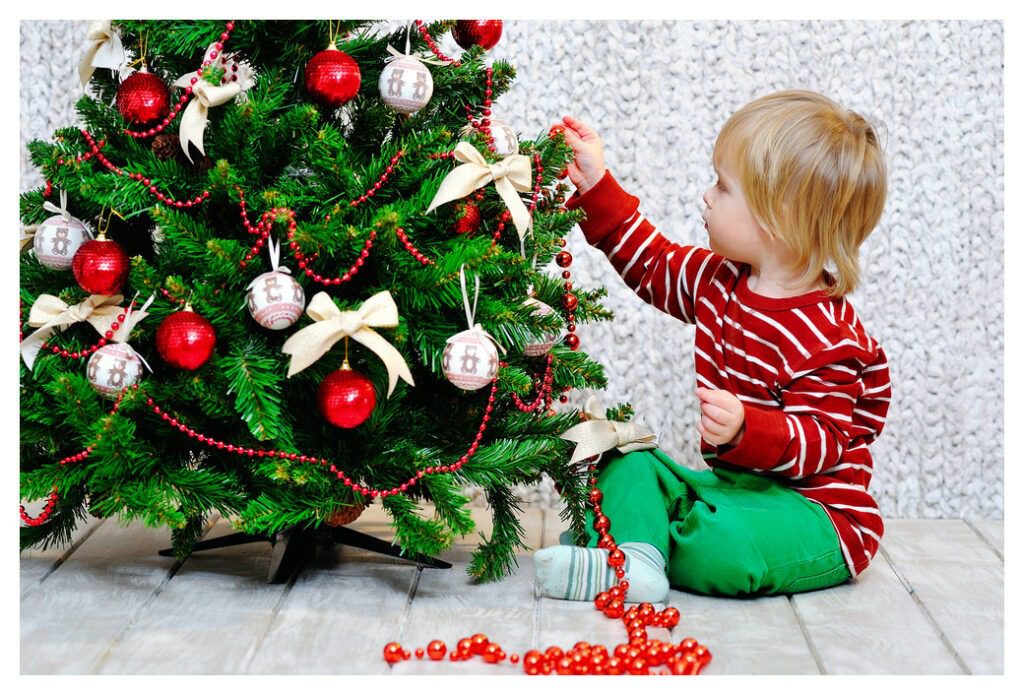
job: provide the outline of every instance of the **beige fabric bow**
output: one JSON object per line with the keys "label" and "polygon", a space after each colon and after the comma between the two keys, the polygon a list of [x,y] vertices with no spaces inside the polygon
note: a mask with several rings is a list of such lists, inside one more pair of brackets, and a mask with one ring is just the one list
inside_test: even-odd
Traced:
{"label": "beige fabric bow", "polygon": [[[192,161],[189,144],[194,143],[201,154],[205,155],[203,135],[208,119],[209,109],[223,104],[235,98],[253,86],[255,82],[253,70],[248,63],[235,60],[233,56],[225,56],[229,59],[222,66],[227,70],[226,74],[236,76],[236,80],[220,85],[213,85],[201,78],[193,85],[190,80],[196,76],[195,72],[189,72],[174,82],[173,86],[184,88],[191,86],[193,97],[184,111],[179,128],[180,145],[187,158]],[[207,49],[206,56],[217,49],[212,43]],[[232,67],[237,65],[239,69],[233,72]]]}
{"label": "beige fabric bow", "polygon": [[398,310],[389,292],[385,290],[371,297],[354,311],[340,311],[326,292],[319,292],[312,298],[306,312],[316,322],[299,331],[286,341],[281,352],[292,356],[287,376],[290,377],[311,365],[323,355],[338,341],[346,337],[350,337],[374,352],[384,363],[388,372],[389,385],[387,395],[391,395],[400,377],[408,383],[414,385],[413,377],[401,353],[372,329],[397,327],[399,320]]}
{"label": "beige fabric bow", "polygon": [[95,20],[90,23],[87,39],[92,43],[84,55],[79,67],[79,72],[83,88],[87,86],[96,67],[117,70],[125,61],[125,52],[119,36],[111,27],[111,20]]}
{"label": "beige fabric bow", "polygon": [[[33,368],[34,361],[43,343],[57,330],[62,330],[75,323],[85,321],[89,323],[102,335],[109,331],[116,318],[123,310],[119,305],[123,299],[122,295],[92,295],[79,304],[69,306],[55,295],[41,294],[31,308],[28,324],[39,329],[24,339],[20,346],[21,355],[29,369]],[[123,325],[115,335],[121,335],[125,329]]]}
{"label": "beige fabric bow", "polygon": [[495,188],[512,215],[512,219],[521,240],[528,234],[532,226],[532,216],[517,192],[527,192],[531,190],[531,162],[526,155],[511,155],[493,164],[488,164],[482,154],[468,142],[462,141],[454,149],[455,159],[463,163],[447,175],[425,213],[430,212],[444,203],[464,198],[474,191],[493,181]]}
{"label": "beige fabric bow", "polygon": [[657,448],[656,435],[647,428],[632,422],[611,421],[607,419],[595,396],[591,395],[585,403],[584,410],[587,416],[587,421],[575,425],[562,434],[561,438],[578,443],[569,462],[573,464],[616,448],[623,453]]}

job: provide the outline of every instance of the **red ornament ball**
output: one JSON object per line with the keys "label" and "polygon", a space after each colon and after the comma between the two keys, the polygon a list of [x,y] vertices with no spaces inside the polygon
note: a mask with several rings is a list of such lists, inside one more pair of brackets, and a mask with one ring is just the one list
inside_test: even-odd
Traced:
{"label": "red ornament ball", "polygon": [[383,652],[384,659],[390,664],[398,663],[404,659],[404,653],[400,644],[396,642],[391,642],[385,645]]}
{"label": "red ornament ball", "polygon": [[455,233],[469,235],[475,234],[479,229],[482,222],[482,218],[479,207],[474,203],[460,203],[456,205],[456,219],[454,229]]}
{"label": "red ornament ball", "polygon": [[116,108],[132,124],[142,126],[151,124],[163,118],[169,111],[170,94],[167,86],[158,76],[143,69],[131,75],[119,85],[116,96]]}
{"label": "red ornament ball", "polygon": [[129,258],[123,247],[115,241],[101,237],[84,243],[76,253],[72,260],[72,268],[74,276],[80,287],[87,292],[107,296],[117,294],[123,286],[127,278],[129,270]]}
{"label": "red ornament ball", "polygon": [[206,319],[194,312],[186,309],[172,314],[165,318],[156,330],[156,344],[158,352],[167,363],[176,368],[186,370],[195,370],[207,362],[213,353],[216,343],[216,335],[213,325]]}
{"label": "red ornament ball", "polygon": [[562,251],[555,255],[556,262],[559,267],[565,268],[569,267],[572,263],[573,257],[570,252],[566,251]]}
{"label": "red ornament ball", "polygon": [[311,98],[323,105],[332,108],[338,108],[357,95],[361,82],[361,73],[358,63],[348,55],[332,45],[327,49],[316,54],[310,59],[305,68],[305,87]]}
{"label": "red ornament ball", "polygon": [[452,31],[452,35],[458,45],[464,49],[469,49],[476,44],[488,50],[497,44],[501,36],[503,24],[502,20],[458,20]]}
{"label": "red ornament ball", "polygon": [[565,344],[572,350],[577,350],[580,345],[580,340],[578,336],[571,333],[565,337]]}
{"label": "red ornament ball", "polygon": [[428,644],[427,653],[430,659],[436,661],[441,660],[444,658],[447,648],[445,643],[440,640],[433,640]]}
{"label": "red ornament ball", "polygon": [[350,368],[343,367],[327,376],[320,385],[317,396],[318,407],[324,418],[334,426],[348,429],[356,427],[367,420],[376,405],[376,396],[373,383],[364,375]]}

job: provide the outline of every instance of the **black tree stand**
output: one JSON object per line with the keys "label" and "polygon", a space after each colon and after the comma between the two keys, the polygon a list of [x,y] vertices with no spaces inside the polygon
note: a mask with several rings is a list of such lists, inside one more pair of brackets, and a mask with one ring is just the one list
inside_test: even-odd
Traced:
{"label": "black tree stand", "polygon": [[[314,530],[292,527],[271,536],[259,534],[235,533],[209,540],[198,542],[192,552],[257,542],[271,542],[273,550],[266,583],[275,584],[284,583],[308,560],[314,559],[317,547],[328,548],[338,544],[365,549],[373,552],[414,562],[423,567],[446,569],[453,567],[450,563],[418,553],[406,556],[402,556],[400,547],[377,538],[342,526],[338,527],[320,527]],[[159,551],[160,556],[173,556],[173,550],[168,548]]]}

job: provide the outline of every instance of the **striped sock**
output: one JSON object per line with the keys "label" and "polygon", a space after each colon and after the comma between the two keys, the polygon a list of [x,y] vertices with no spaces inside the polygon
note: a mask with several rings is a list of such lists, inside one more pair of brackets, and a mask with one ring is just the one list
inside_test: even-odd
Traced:
{"label": "striped sock", "polygon": [[[614,569],[607,564],[608,551],[603,549],[561,545],[540,549],[534,555],[538,585],[543,596],[568,600],[593,600],[597,594],[612,587],[616,580]],[[662,602],[667,598],[669,588],[664,559],[659,550],[650,544],[638,542],[629,542],[618,545],[626,557],[624,568],[626,577],[630,584],[628,598],[630,602]]]}

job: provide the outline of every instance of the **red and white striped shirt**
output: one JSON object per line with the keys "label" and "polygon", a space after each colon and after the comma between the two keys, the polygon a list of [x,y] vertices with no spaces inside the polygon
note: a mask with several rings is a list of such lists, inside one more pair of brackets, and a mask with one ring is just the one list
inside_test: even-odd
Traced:
{"label": "red and white striped shirt", "polygon": [[891,396],[888,364],[882,348],[867,333],[847,299],[829,297],[822,290],[788,298],[770,298],[756,294],[748,288],[749,266],[731,261],[706,249],[676,244],[663,237],[639,211],[639,199],[624,192],[609,172],[595,187],[582,196],[575,192],[565,205],[568,209],[584,208],[588,218],[580,225],[588,242],[604,252],[624,280],[640,297],[660,310],[696,326],[694,353],[697,384],[734,393],[745,407],[745,430],[738,445],[717,447],[701,439],[701,453],[710,467],[725,464],[778,478],[823,507],[835,527],[846,562],[854,577],[862,572],[877,551],[884,526],[876,503],[867,490],[872,473],[872,457],[867,447],[882,431]]}

